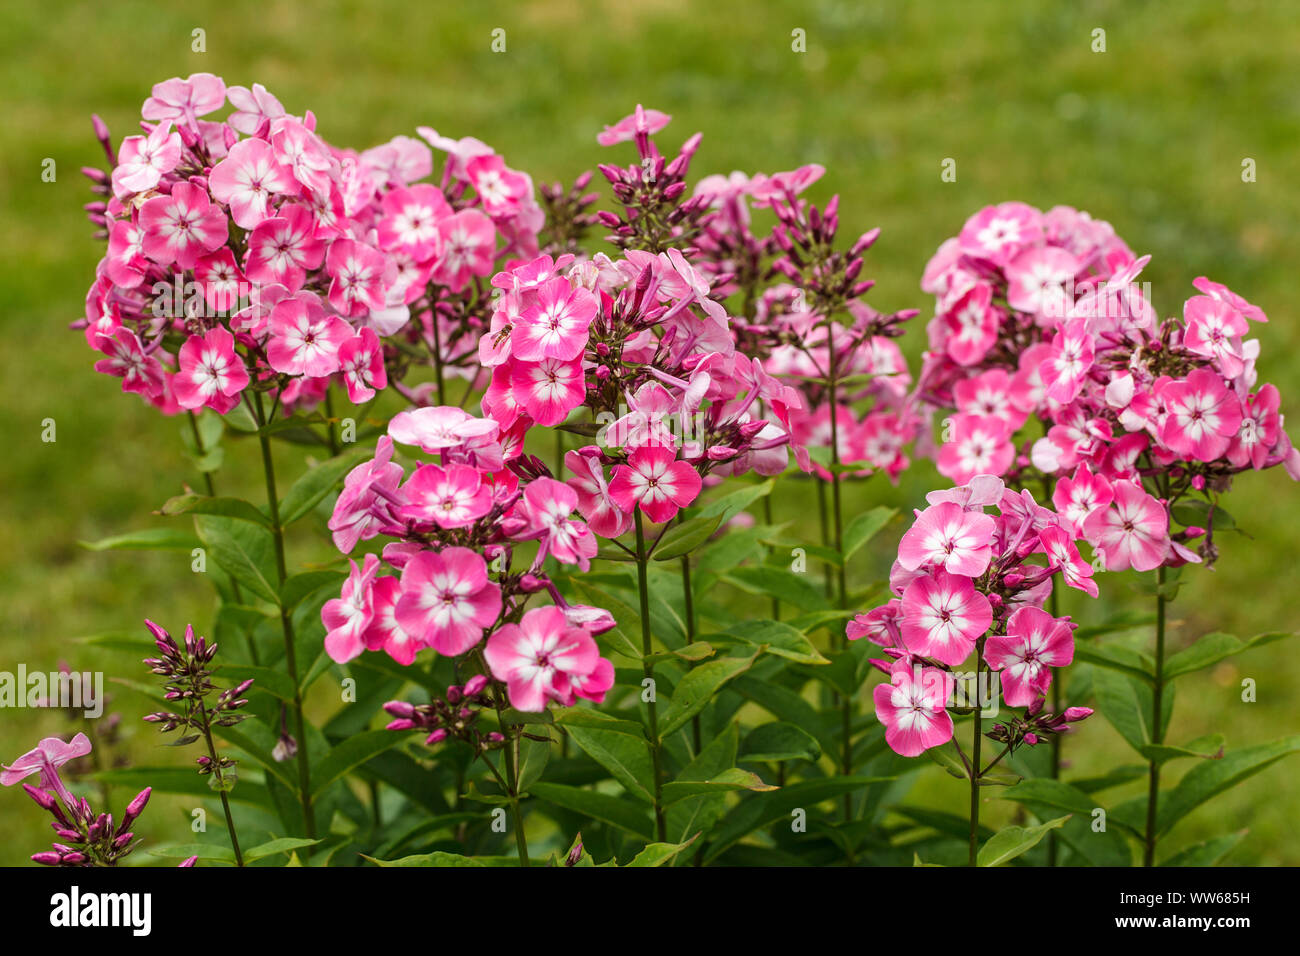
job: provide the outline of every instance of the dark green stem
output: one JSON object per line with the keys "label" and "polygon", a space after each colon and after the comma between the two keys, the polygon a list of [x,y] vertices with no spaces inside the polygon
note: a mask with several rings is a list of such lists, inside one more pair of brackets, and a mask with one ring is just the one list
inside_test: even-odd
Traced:
{"label": "dark green stem", "polygon": [[[210,727],[210,721],[201,699],[198,704],[201,718],[203,722],[203,732],[211,763],[212,771],[219,783],[224,781]],[[222,806],[231,843],[237,866],[243,867],[244,863],[234,824],[227,793],[224,788],[218,791]]]}
{"label": "dark green stem", "polygon": [[[831,476],[834,547],[841,559],[836,570],[836,583],[835,608],[842,610],[847,607],[847,571],[843,557],[843,525],[839,445],[838,400],[838,357],[833,333],[834,325],[828,318],[826,327],[829,358],[828,397],[830,408],[831,440]],[[851,776],[853,768],[853,752],[852,731],[853,697],[845,695],[840,702],[842,746],[841,771],[844,776]],[[852,821],[852,794],[844,793],[844,813],[846,822]],[[844,648],[845,638],[842,629],[837,629],[834,645],[837,650]]]}
{"label": "dark green stem", "polygon": [[639,508],[634,512],[635,544],[642,636],[643,676],[650,681],[651,693],[647,702],[650,740],[649,745],[652,759],[654,784],[653,803],[657,839],[661,842],[666,842],[666,821],[662,806],[662,742],[659,735],[657,707],[657,687],[654,681],[654,666],[650,656],[653,652],[647,574],[649,560],[645,545],[642,514]]}
{"label": "dark green stem", "polygon": [[[289,610],[281,604],[280,616],[287,666],[294,688],[293,709],[297,742],[297,758],[300,798],[307,838],[314,839],[316,829],[312,806],[307,738],[306,739],[301,688],[297,666],[293,624]],[[274,466],[270,439],[263,429],[266,424],[261,395],[257,392],[255,405],[259,427],[259,437],[265,477],[269,512],[271,518],[278,582],[278,586],[282,588],[287,578],[283,529],[280,518]]]}
{"label": "dark green stem", "polygon": [[[1166,569],[1162,564],[1157,571],[1157,607],[1155,668],[1153,690],[1152,743],[1159,746],[1163,741],[1163,678],[1167,601],[1164,590],[1166,579]],[[1157,822],[1160,764],[1153,758],[1150,762],[1144,855],[1144,867],[1154,866],[1157,837]]]}
{"label": "dark green stem", "polygon": [[977,665],[975,676],[975,707],[973,717],[973,739],[969,773],[970,787],[969,834],[969,866],[977,867],[979,817],[980,813],[980,805],[979,792],[982,773],[980,769],[982,742],[982,695],[980,691],[980,679],[983,668],[983,649],[984,639],[980,638],[976,649]]}

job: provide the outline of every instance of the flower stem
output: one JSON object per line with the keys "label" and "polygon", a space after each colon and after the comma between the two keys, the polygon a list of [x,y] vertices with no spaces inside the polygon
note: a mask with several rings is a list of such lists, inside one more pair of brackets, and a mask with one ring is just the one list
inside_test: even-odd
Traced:
{"label": "flower stem", "polygon": [[333,401],[331,390],[327,387],[325,393],[324,401],[326,412],[326,430],[329,450],[332,457],[338,456],[340,448],[335,429]]}
{"label": "flower stem", "polygon": [[647,703],[650,735],[649,744],[652,759],[654,788],[653,803],[657,839],[661,842],[666,842],[666,822],[662,807],[662,743],[659,734],[656,696],[657,692],[653,674],[654,667],[650,657],[652,653],[652,641],[647,574],[648,566],[648,557],[645,545],[642,514],[639,508],[634,512],[635,544],[642,637],[643,669],[644,677],[650,681],[650,693]]}
{"label": "flower stem", "polygon": [[979,817],[980,811],[979,788],[983,772],[980,767],[982,742],[982,703],[980,691],[980,680],[983,669],[983,638],[981,638],[976,649],[977,663],[975,678],[976,704],[973,715],[973,733],[971,767],[969,773],[970,787],[969,834],[969,847],[968,866],[977,867]]}
{"label": "flower stem", "polygon": [[[1167,598],[1163,589],[1167,578],[1165,568],[1162,564],[1157,571],[1157,607],[1155,669],[1153,689],[1152,743],[1158,745],[1163,742],[1163,680]],[[1157,835],[1156,831],[1159,790],[1160,764],[1153,758],[1149,765],[1148,799],[1144,854],[1144,867],[1153,867],[1154,863]]]}
{"label": "flower stem", "polygon": [[503,751],[505,760],[512,819],[520,865],[525,868],[531,865],[518,794],[519,776],[519,743],[522,726],[515,728],[515,732],[508,741]]}
{"label": "flower stem", "polygon": [[[828,318],[826,327],[829,358],[828,391],[831,432],[831,477],[834,548],[841,558],[836,571],[836,591],[834,607],[841,610],[847,608],[847,583],[843,544],[843,525],[839,445],[838,401],[838,357],[835,344],[833,323]],[[844,776],[851,776],[853,768],[853,750],[852,733],[853,699],[846,695],[840,700],[842,746],[841,771]],[[844,793],[844,812],[846,823],[852,820],[852,793]],[[843,649],[845,641],[843,630],[837,630],[834,645],[837,650]]]}
{"label": "flower stem", "polygon": [[[288,610],[280,605],[280,616],[287,666],[294,688],[293,708],[297,741],[297,760],[299,783],[299,794],[307,837],[314,840],[316,830],[310,790],[310,773],[301,688],[297,666],[293,624]],[[283,529],[280,518],[275,475],[270,439],[264,430],[266,423],[261,394],[257,392],[255,405],[259,427],[259,436],[274,543],[278,583],[281,588],[287,578]]]}
{"label": "flower stem", "polygon": [[[1062,734],[1053,734],[1051,741],[1051,764],[1050,775],[1052,779],[1060,779]],[[1062,712],[1061,687],[1063,670],[1054,668],[1051,689],[1052,713],[1057,714]],[[1048,834],[1048,866],[1053,867],[1057,865],[1059,848],[1057,834],[1053,831]],[[1049,609],[1053,618],[1059,617],[1059,604],[1054,576],[1052,582],[1052,590],[1049,597]]]}
{"label": "flower stem", "polygon": [[[241,867],[245,865],[241,852],[226,790],[223,788],[218,791],[222,805],[228,831],[237,866]],[[213,773],[219,782],[222,782],[222,773],[210,729],[210,720],[201,700],[199,704],[200,715],[203,721],[203,732]]]}
{"label": "flower stem", "polygon": [[430,314],[433,340],[432,355],[435,372],[436,392],[439,405],[446,405],[445,389],[441,335],[436,307],[431,309]]}

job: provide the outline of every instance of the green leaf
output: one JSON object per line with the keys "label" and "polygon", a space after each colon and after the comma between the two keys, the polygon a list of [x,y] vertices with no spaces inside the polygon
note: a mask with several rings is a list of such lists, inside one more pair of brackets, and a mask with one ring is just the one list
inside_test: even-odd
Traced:
{"label": "green leaf", "polygon": [[531,795],[556,806],[617,827],[648,840],[653,839],[653,828],[648,815],[643,809],[625,799],[594,791],[568,785],[546,782],[537,782],[530,790]]}
{"label": "green leaf", "polygon": [[737,768],[730,768],[707,780],[695,781],[675,781],[664,784],[661,789],[662,805],[667,806],[689,798],[705,794],[729,792],[739,790],[762,792],[773,791],[776,787],[765,783],[757,774]]}
{"label": "green leaf", "polygon": [[1121,672],[1140,679],[1149,684],[1154,680],[1152,670],[1154,663],[1149,656],[1119,644],[1101,644],[1093,642],[1076,641],[1074,658],[1076,662],[1089,664]]}
{"label": "green leaf", "polygon": [[810,583],[807,575],[798,574],[786,568],[767,566],[735,568],[723,574],[722,579],[751,594],[776,598],[783,602],[807,611],[819,611],[827,609],[827,601],[823,593]]}
{"label": "green leaf", "polygon": [[404,735],[386,730],[376,730],[360,734],[343,741],[333,748],[311,771],[311,788],[314,796],[343,775],[375,756],[401,743]]}
{"label": "green leaf", "polygon": [[700,518],[719,518],[719,522],[724,524],[736,515],[772,492],[775,486],[775,479],[769,479],[759,484],[748,486],[720,497],[700,507],[697,513]]}
{"label": "green leaf", "polygon": [[722,522],[719,516],[712,517],[697,517],[675,525],[666,532],[655,547],[652,556],[657,561],[664,561],[687,554],[708,539]]}
{"label": "green leaf", "polygon": [[654,779],[652,765],[647,743],[643,736],[639,739],[629,735],[612,731],[577,727],[570,727],[569,732],[571,737],[584,752],[608,771],[615,780],[632,796],[649,803],[653,802]]}
{"label": "green leaf", "polygon": [[567,708],[554,716],[554,723],[569,728],[587,728],[629,735],[642,741],[646,740],[643,726],[637,722],[616,718],[591,708],[583,707]]}
{"label": "green leaf", "polygon": [[677,684],[670,702],[660,718],[659,728],[661,737],[666,737],[684,725],[707,705],[722,686],[751,667],[757,657],[757,653],[748,657],[728,657],[709,661],[690,670]]}
{"label": "green leaf", "polygon": [[950,741],[942,745],[926,749],[924,752],[927,757],[940,766],[951,776],[960,779],[967,780],[968,776],[965,764],[961,761],[954,743]]}
{"label": "green leaf", "polygon": [[274,540],[270,530],[247,521],[212,515],[199,515],[194,519],[198,535],[216,562],[233,577],[259,597],[273,604],[278,603],[278,579],[275,562]]}
{"label": "green leaf", "polygon": [[725,633],[747,644],[756,646],[771,654],[800,664],[823,665],[830,663],[803,633],[786,623],[772,620],[741,621]]}
{"label": "green leaf", "polygon": [[[1093,673],[1094,691],[1099,708],[1106,718],[1134,749],[1140,753],[1144,747],[1152,742],[1152,718],[1153,700],[1151,688],[1131,677],[1104,669],[1096,669]],[[1173,707],[1172,687],[1166,687],[1162,700],[1162,722],[1167,724]]]}
{"label": "green leaf", "polygon": [[550,758],[552,748],[550,739],[543,741],[530,738],[521,739],[518,775],[518,792],[526,793],[529,787],[540,778]]}
{"label": "green leaf", "polygon": [[1223,756],[1224,738],[1222,734],[1209,734],[1182,745],[1150,744],[1143,747],[1140,751],[1145,758],[1158,764],[1162,764],[1175,759],[1187,757],[1195,757],[1203,759],[1217,759]]}
{"label": "green leaf", "polygon": [[287,578],[279,591],[279,604],[285,611],[291,611],[302,601],[312,594],[324,587],[332,585],[336,591],[348,577],[342,571],[326,570],[315,570],[294,574]]}
{"label": "green leaf", "polygon": [[488,867],[510,867],[517,866],[519,861],[511,857],[472,857],[446,852],[439,851],[424,854],[412,855],[389,861],[381,860],[362,854],[362,858],[381,867],[411,868],[416,867],[446,867],[465,868]]}
{"label": "green leaf", "polygon": [[1206,867],[1215,865],[1235,847],[1248,831],[1245,829],[1188,846],[1159,863],[1159,867]]}
{"label": "green leaf", "polygon": [[846,562],[873,537],[888,524],[897,513],[896,509],[883,506],[878,506],[853,518],[844,530],[843,537],[843,546],[844,558]]}
{"label": "green leaf", "polygon": [[358,448],[346,451],[311,468],[294,482],[285,495],[280,505],[279,512],[282,526],[287,526],[311,511],[355,467],[373,456],[372,449]]}
{"label": "green leaf", "polygon": [[757,727],[747,735],[741,748],[740,759],[747,762],[774,762],[803,759],[816,761],[820,756],[822,751],[817,739],[797,725],[780,721],[774,721]]}
{"label": "green leaf", "polygon": [[[1098,802],[1087,793],[1065,782],[1048,778],[1035,778],[1024,780],[1004,791],[1000,796],[1004,799],[1088,818],[1099,808]],[[1125,825],[1119,821],[1112,820],[1127,829]],[[1138,831],[1130,831],[1139,837]]]}
{"label": "green leaf", "polygon": [[658,867],[670,861],[687,848],[696,840],[697,835],[679,844],[661,843],[650,843],[628,863],[626,867]]}
{"label": "green leaf", "polygon": [[979,851],[977,857],[977,866],[988,867],[1001,865],[1019,856],[1037,844],[1048,831],[1062,826],[1070,817],[1065,815],[1032,827],[1009,826],[999,831],[986,841]]}
{"label": "green leaf", "polygon": [[149,854],[155,857],[177,859],[184,859],[195,856],[202,860],[235,865],[235,855],[231,847],[212,844],[178,844],[149,849]]}
{"label": "green leaf", "polygon": [[1300,749],[1300,735],[1294,735],[1274,742],[1229,752],[1220,759],[1201,762],[1192,768],[1171,791],[1161,795],[1157,818],[1157,829],[1162,834],[1198,806]]}
{"label": "green leaf", "polygon": [[1295,636],[1296,632],[1267,632],[1243,641],[1232,634],[1216,633],[1205,635],[1188,647],[1170,656],[1165,662],[1164,677],[1169,680],[1197,671],[1247,650],[1286,638]]}
{"label": "green leaf", "polygon": [[281,853],[288,853],[300,849],[316,845],[323,841],[319,839],[307,839],[282,837],[264,843],[245,851],[243,855],[245,863],[249,863]]}
{"label": "green leaf", "polygon": [[139,530],[93,541],[79,541],[78,544],[85,549],[97,552],[115,550],[173,551],[190,551],[198,547],[200,543],[193,533],[184,529],[169,527]]}
{"label": "green leaf", "polygon": [[[726,793],[707,793],[677,802],[666,811],[668,833],[673,839],[684,840],[697,834],[708,832],[726,811]],[[695,758],[678,775],[675,782],[681,783],[708,780],[735,766],[738,736],[737,724],[732,722],[710,742],[706,744]]]}
{"label": "green leaf", "polygon": [[728,813],[712,836],[706,860],[715,859],[734,843],[756,830],[780,820],[789,821],[793,810],[804,809],[812,816],[816,805],[844,794],[860,790],[873,784],[889,781],[893,777],[858,777],[854,776],[804,781],[767,793],[761,793],[743,800]]}
{"label": "green leaf", "polygon": [[175,496],[165,502],[158,513],[169,516],[185,514],[201,514],[222,516],[251,522],[270,528],[272,523],[267,515],[250,503],[239,498],[227,497],[210,497],[192,493]]}

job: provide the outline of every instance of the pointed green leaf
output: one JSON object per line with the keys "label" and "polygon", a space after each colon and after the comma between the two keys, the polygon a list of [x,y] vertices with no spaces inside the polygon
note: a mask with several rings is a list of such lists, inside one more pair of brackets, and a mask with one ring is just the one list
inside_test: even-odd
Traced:
{"label": "pointed green leaf", "polygon": [[334,747],[311,771],[311,789],[313,794],[317,794],[336,780],[373,757],[403,743],[403,734],[385,730],[375,730],[360,734],[343,741]]}
{"label": "pointed green leaf", "polygon": [[272,525],[268,516],[252,504],[239,498],[227,497],[210,497],[191,493],[175,496],[164,503],[159,513],[168,516],[187,514],[201,514],[222,516],[252,522],[268,528]]}
{"label": "pointed green leaf", "polygon": [[645,810],[623,798],[568,785],[538,781],[530,790],[532,796],[553,805],[617,827],[648,840],[653,839],[653,826]]}
{"label": "pointed green leaf", "polygon": [[269,530],[251,522],[213,515],[200,515],[195,517],[195,525],[199,536],[213,558],[224,570],[259,597],[273,604],[278,603],[278,581],[275,562],[274,540]]}
{"label": "pointed green leaf", "polygon": [[999,831],[980,848],[977,857],[977,865],[981,867],[989,867],[1002,865],[1019,856],[1036,845],[1048,831],[1061,827],[1071,817],[1067,816],[1059,817],[1036,826],[1025,827],[1019,826],[1009,826]]}
{"label": "pointed green leaf", "polygon": [[687,554],[708,539],[722,522],[719,516],[712,517],[696,517],[671,527],[659,541],[651,556],[657,561],[664,561]]}
{"label": "pointed green leaf", "polygon": [[684,725],[707,705],[722,686],[751,667],[757,657],[756,653],[748,657],[728,657],[709,661],[692,669],[678,682],[668,706],[663,710],[659,728],[661,737],[666,737]]}
{"label": "pointed green leaf", "polygon": [[854,517],[844,529],[843,538],[844,558],[846,562],[892,520],[897,513],[896,509],[883,506],[879,506]]}
{"label": "pointed green leaf", "polygon": [[279,509],[281,524],[287,526],[307,514],[344,479],[347,473],[355,467],[373,456],[373,449],[358,448],[346,451],[311,468],[295,481],[286,493]]}

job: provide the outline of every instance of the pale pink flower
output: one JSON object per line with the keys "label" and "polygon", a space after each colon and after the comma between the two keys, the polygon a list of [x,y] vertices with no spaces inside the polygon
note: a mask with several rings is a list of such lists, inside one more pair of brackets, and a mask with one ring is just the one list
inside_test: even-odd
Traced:
{"label": "pale pink flower", "polygon": [[386,293],[396,276],[396,269],[382,252],[365,243],[349,239],[341,239],[330,244],[325,260],[325,269],[332,279],[328,295],[331,306],[343,316],[361,316],[372,310],[383,310],[386,306]]}
{"label": "pale pink flower", "polygon": [[0,765],[0,785],[11,786],[20,782],[35,773],[39,775],[39,789],[55,792],[63,801],[65,808],[71,809],[77,805],[76,800],[65,787],[58,773],[58,768],[71,761],[89,754],[93,748],[85,733],[77,733],[69,742],[57,737],[42,738],[36,747],[14,760],[12,764]]}
{"label": "pale pink flower", "polygon": [[164,174],[171,172],[179,164],[182,150],[181,136],[172,130],[171,123],[161,123],[146,136],[134,136],[124,138],[119,149],[118,162],[112,173],[112,184],[114,195],[120,199],[152,189],[158,185]]}
{"label": "pale pink flower", "polygon": [[389,422],[388,433],[398,443],[418,446],[431,455],[462,447],[478,439],[495,436],[501,427],[491,418],[477,418],[459,408],[451,406],[435,406],[408,410],[399,413]]}
{"label": "pale pink flower", "polygon": [[1107,570],[1114,571],[1132,568],[1138,571],[1151,571],[1162,564],[1169,544],[1168,517],[1165,507],[1160,501],[1149,495],[1136,482],[1121,480],[1113,484],[1114,497],[1112,506],[1092,512],[1084,523],[1085,538],[1104,558]]}
{"label": "pale pink flower", "polygon": [[399,508],[399,515],[426,524],[431,522],[444,529],[469,527],[492,508],[492,490],[483,484],[480,472],[475,468],[462,464],[453,463],[448,465],[423,464],[418,467],[402,488],[408,503]]}
{"label": "pale pink flower", "polygon": [[1041,211],[1020,202],[1006,202],[995,206],[986,207],[969,219],[958,237],[962,251],[991,261],[1004,267],[1022,247],[1034,244],[1043,237]]}
{"label": "pale pink flower", "polygon": [[1201,368],[1190,372],[1185,380],[1168,382],[1159,389],[1159,397],[1167,410],[1159,431],[1159,440],[1175,453],[1199,461],[1208,462],[1222,457],[1237,434],[1242,422],[1241,404],[1235,395],[1227,389],[1221,376],[1209,369]]}
{"label": "pale pink flower", "polygon": [[578,493],[578,509],[594,533],[605,538],[617,538],[631,528],[632,518],[630,513],[621,509],[610,495],[603,469],[598,456],[584,455],[577,451],[568,451],[565,456],[565,464],[575,475],[566,483]]}
{"label": "pale pink flower", "polygon": [[910,572],[929,565],[960,575],[976,577],[984,573],[992,557],[991,541],[996,527],[993,517],[979,512],[968,511],[956,503],[943,502],[919,512],[913,525],[901,538],[898,553],[899,563]]}
{"label": "pale pink flower", "polygon": [[485,210],[490,216],[497,217],[510,214],[532,195],[531,183],[527,177],[507,167],[501,157],[493,154],[474,157],[466,163],[466,174],[483,204]]}
{"label": "pale pink flower", "polygon": [[963,484],[980,475],[1001,475],[1012,464],[1015,452],[1010,440],[1010,428],[1005,420],[990,416],[959,414],[952,417],[952,434],[940,449],[937,460],[938,470],[956,483]]}
{"label": "pale pink flower", "polygon": [[1193,282],[1194,287],[1203,293],[1228,304],[1246,318],[1263,323],[1269,321],[1262,309],[1252,304],[1223,284],[1212,281],[1205,277],[1198,277]]}
{"label": "pale pink flower", "polygon": [[178,352],[179,369],[172,380],[172,386],[177,402],[182,408],[195,409],[207,406],[223,414],[228,411],[238,402],[240,394],[250,381],[243,359],[235,352],[233,335],[223,328],[217,327],[207,331],[203,336],[192,335]]}
{"label": "pale pink flower", "polygon": [[1099,589],[1093,578],[1093,568],[1079,553],[1075,544],[1073,533],[1060,526],[1053,525],[1039,530],[1039,540],[1048,559],[1049,568],[1060,571],[1066,584],[1094,597],[1098,597]]}
{"label": "pale pink flower", "polygon": [[1000,672],[1003,697],[1007,705],[1014,707],[1028,706],[1048,690],[1051,680],[1051,669],[1072,663],[1074,647],[1072,628],[1067,620],[1055,618],[1038,607],[1022,607],[1013,612],[1007,621],[1007,635],[992,635],[986,640],[983,657],[991,669]]}
{"label": "pale pink flower", "polygon": [[633,140],[639,132],[650,136],[663,129],[671,121],[671,116],[660,111],[652,109],[643,109],[639,103],[635,111],[611,126],[605,126],[602,132],[597,135],[597,143],[602,146],[611,146],[619,143]]}
{"label": "pale pink flower", "polygon": [[277,303],[269,318],[270,341],[267,347],[267,359],[274,370],[292,375],[303,375],[318,378],[330,375],[339,369],[339,350],[353,335],[352,329],[340,318],[327,312],[313,293],[305,291]]}
{"label": "pale pink flower", "polygon": [[108,247],[104,261],[108,278],[116,286],[128,289],[140,284],[149,265],[143,251],[144,232],[131,220],[118,220],[110,227]]}
{"label": "pale pink flower", "polygon": [[914,757],[933,747],[947,743],[953,737],[953,722],[945,707],[956,685],[952,676],[934,667],[915,667],[904,661],[899,661],[891,669],[889,683],[877,685],[872,691],[877,719],[886,727],[886,741],[890,748],[902,756]]}
{"label": "pale pink flower", "polygon": [[703,482],[693,466],[684,461],[676,460],[675,450],[658,445],[647,445],[635,449],[628,455],[627,464],[616,466],[609,487],[610,496],[621,510],[630,513],[638,506],[653,523],[667,522],[697,497]]}
{"label": "pale pink flower", "polygon": [[270,122],[285,115],[285,110],[279,100],[260,83],[254,83],[251,89],[241,86],[232,86],[227,89],[227,97],[235,109],[226,120],[231,127],[246,135],[251,136],[259,132],[263,124],[267,124],[268,131]]}
{"label": "pale pink flower", "polygon": [[1094,360],[1094,345],[1092,337],[1082,322],[1076,321],[1056,334],[1053,339],[1051,353],[1040,365],[1040,373],[1046,388],[1046,396],[1062,404],[1070,402],[1078,395]]}
{"label": "pale pink flower", "polygon": [[372,621],[374,612],[371,597],[371,588],[380,565],[379,558],[373,554],[366,554],[361,569],[350,559],[351,572],[343,585],[340,598],[328,600],[322,608],[322,619],[327,631],[323,644],[330,658],[337,663],[345,663],[360,655],[366,647],[363,638]]}
{"label": "pale pink flower", "polygon": [[230,248],[224,246],[199,259],[194,266],[195,279],[202,287],[206,304],[217,314],[233,313],[239,308],[241,298],[249,292],[247,278],[240,269]]}
{"label": "pale pink flower", "polygon": [[540,477],[531,482],[525,489],[522,498],[516,507],[518,515],[527,522],[527,537],[540,537],[541,542],[534,564],[537,568],[549,553],[563,564],[577,564],[583,572],[590,570],[590,559],[595,556],[598,548],[595,536],[587,525],[571,518],[578,505],[578,493],[566,484],[548,477]]}
{"label": "pale pink flower", "polygon": [[399,498],[398,489],[403,476],[402,466],[392,461],[393,441],[388,435],[379,437],[374,458],[352,469],[344,480],[344,487],[336,501],[328,526],[333,534],[333,540],[340,553],[349,554],[360,540],[374,538],[393,517],[390,499]]}
{"label": "pale pink flower", "polygon": [[848,640],[857,640],[864,637],[874,643],[887,647],[902,647],[901,635],[902,613],[901,600],[892,599],[864,614],[858,614],[846,625],[846,636]]}
{"label": "pale pink flower", "polygon": [[1009,262],[1006,269],[1008,283],[1007,300],[1012,309],[1059,321],[1064,318],[1073,300],[1067,289],[1081,265],[1074,255],[1060,247],[1048,246],[1023,250]]}
{"label": "pale pink flower", "polygon": [[443,247],[434,271],[435,280],[456,292],[462,291],[473,276],[487,276],[492,272],[495,256],[496,230],[490,218],[477,209],[465,209],[440,222]]}
{"label": "pale pink flower", "polygon": [[416,262],[424,262],[439,255],[443,244],[440,224],[454,215],[441,190],[428,184],[392,189],[382,199],[383,216],[378,223],[378,234],[381,245],[386,249],[400,248],[408,253]]}
{"label": "pale pink flower", "polygon": [[262,220],[253,230],[248,239],[246,269],[249,279],[259,283],[277,283],[284,286],[292,295],[303,287],[307,272],[319,267],[325,256],[325,243],[316,237],[315,218],[310,208],[298,203],[287,203],[281,206],[274,217]]}
{"label": "pale pink flower", "polygon": [[512,399],[539,425],[550,427],[561,423],[573,409],[581,405],[586,395],[586,387],[581,360],[565,361],[552,358],[544,358],[538,362],[525,362],[513,360],[497,368],[508,372]]}
{"label": "pale pink flower", "polygon": [[547,358],[569,361],[580,357],[588,341],[588,329],[597,312],[598,304],[592,293],[584,288],[573,288],[567,279],[557,278],[547,282],[537,290],[535,302],[520,315],[511,334],[511,354],[518,359],[536,361]]}
{"label": "pale pink flower", "polygon": [[228,205],[235,223],[245,230],[252,230],[271,215],[270,206],[273,195],[293,193],[296,189],[291,171],[279,162],[269,144],[259,139],[247,139],[234,144],[227,156],[213,168],[209,177],[209,186],[215,199]]}
{"label": "pale pink flower", "polygon": [[486,563],[480,554],[465,547],[449,547],[440,552],[422,551],[411,559],[402,571],[401,582],[402,592],[396,606],[395,618],[404,630],[444,656],[457,656],[480,642],[484,629],[492,626],[501,610],[502,600],[499,586],[488,580]]}
{"label": "pale pink flower", "polygon": [[1024,424],[1028,416],[1028,409],[1021,406],[1013,386],[1011,377],[1005,369],[994,368],[974,377],[965,379],[957,383],[953,390],[956,408],[959,413],[995,416],[1007,422],[1012,433]]}
{"label": "pale pink flower", "polygon": [[377,390],[383,390],[387,385],[387,376],[382,348],[378,337],[373,329],[363,328],[358,334],[344,343],[339,350],[339,367],[349,399],[354,404],[361,404],[374,398]]}
{"label": "pale pink flower", "polygon": [[1076,534],[1081,534],[1085,519],[1095,511],[1110,504],[1113,497],[1111,484],[1103,475],[1094,475],[1086,464],[1080,464],[1071,478],[1062,477],[1057,480],[1053,493],[1053,502],[1057,511]]}
{"label": "pale pink flower", "polygon": [[1245,366],[1240,337],[1248,331],[1248,323],[1245,317],[1228,303],[1207,295],[1190,297],[1184,304],[1184,317],[1186,324],[1183,337],[1183,346],[1193,353],[1215,360],[1226,377],[1233,378],[1240,374]]}
{"label": "pale pink flower", "polygon": [[595,671],[601,659],[596,643],[585,629],[569,625],[561,608],[549,606],[536,608],[525,613],[519,624],[506,624],[491,635],[484,650],[484,656],[494,677],[506,683],[511,706],[523,712],[540,712],[552,700],[569,707],[574,701],[572,678],[585,678]]}
{"label": "pale pink flower", "polygon": [[191,269],[200,257],[224,244],[228,235],[228,225],[226,217],[219,207],[212,205],[206,190],[186,182],[174,184],[170,194],[157,196],[144,203],[139,212],[139,224],[144,234],[141,248],[148,257],[163,265],[174,264],[181,270]]}
{"label": "pale pink flower", "polygon": [[938,570],[929,575],[917,578],[903,591],[901,634],[903,643],[907,650],[916,655],[930,657],[950,666],[960,665],[975,647],[977,639],[987,631],[992,621],[992,608],[987,598],[975,589],[970,578]]}
{"label": "pale pink flower", "polygon": [[154,85],[151,96],[143,104],[142,115],[145,119],[159,121],[171,121],[198,130],[197,117],[211,113],[221,108],[225,104],[226,88],[222,78],[206,72],[193,73],[184,80],[173,78]]}

